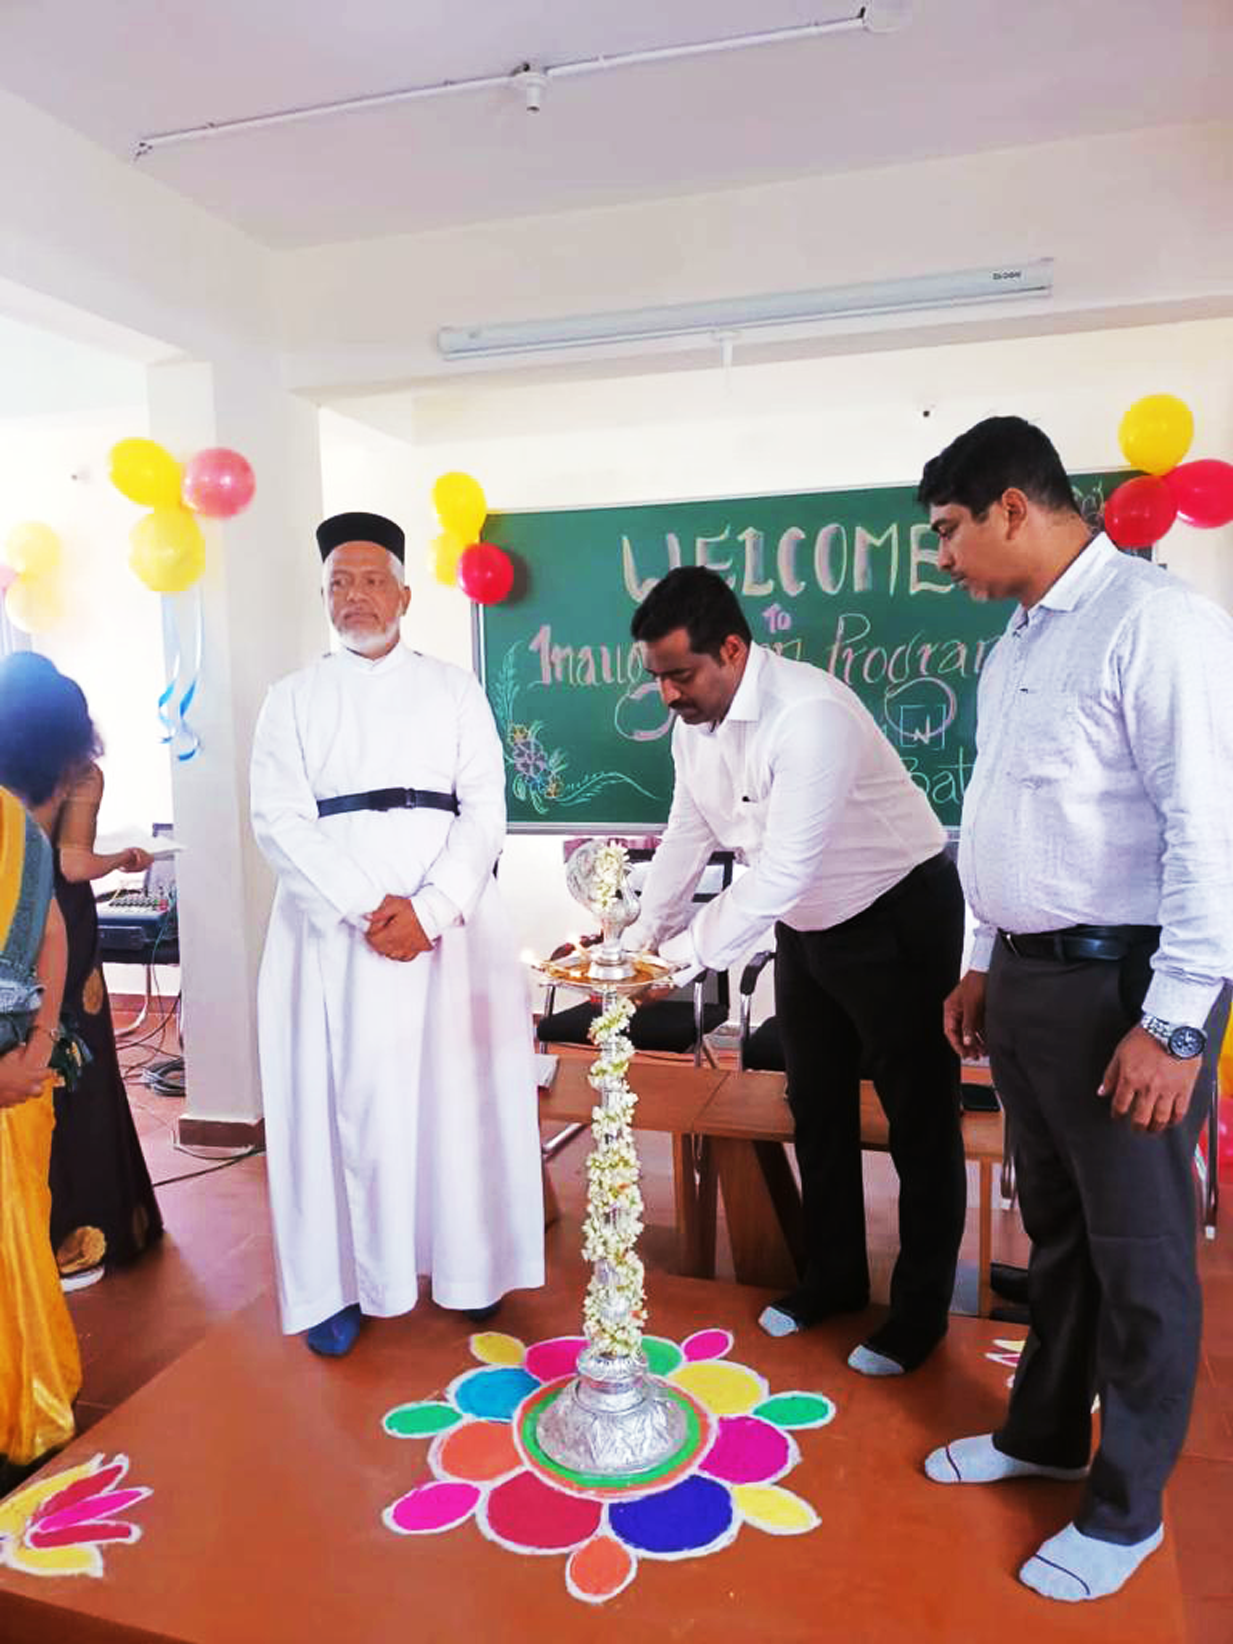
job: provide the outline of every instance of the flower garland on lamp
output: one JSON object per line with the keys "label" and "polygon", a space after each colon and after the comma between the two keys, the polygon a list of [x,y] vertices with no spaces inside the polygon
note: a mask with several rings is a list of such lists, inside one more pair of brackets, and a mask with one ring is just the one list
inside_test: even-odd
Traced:
{"label": "flower garland on lamp", "polygon": [[591,1116],[595,1147],[587,1161],[588,1193],[582,1254],[594,1266],[584,1302],[584,1333],[594,1350],[605,1355],[634,1355],[639,1352],[646,1319],[643,1265],[634,1248],[643,1228],[643,1202],[639,1186],[640,1169],[631,1130],[636,1098],[626,1078],[635,1050],[625,1031],[635,1008],[629,997],[612,998],[592,1023],[588,1035],[599,1050],[588,1080],[601,1097]]}

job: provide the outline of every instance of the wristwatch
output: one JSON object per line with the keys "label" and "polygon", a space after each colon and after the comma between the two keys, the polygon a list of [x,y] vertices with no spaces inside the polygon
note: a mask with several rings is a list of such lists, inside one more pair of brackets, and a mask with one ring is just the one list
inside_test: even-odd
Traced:
{"label": "wristwatch", "polygon": [[1150,1015],[1143,1014],[1141,1025],[1170,1055],[1178,1059],[1192,1059],[1202,1054],[1206,1048],[1207,1037],[1204,1031],[1193,1026],[1172,1024]]}

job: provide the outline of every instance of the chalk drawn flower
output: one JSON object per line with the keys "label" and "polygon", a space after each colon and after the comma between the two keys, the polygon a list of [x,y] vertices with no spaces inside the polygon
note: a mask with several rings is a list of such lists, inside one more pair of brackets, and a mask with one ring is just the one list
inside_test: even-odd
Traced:
{"label": "chalk drawn flower", "polygon": [[580,806],[603,789],[614,785],[631,787],[651,799],[661,799],[620,771],[600,771],[565,777],[571,761],[562,747],[549,747],[542,734],[545,728],[542,721],[528,722],[515,718],[515,705],[521,689],[516,673],[521,644],[510,646],[490,690],[495,718],[502,734],[504,755],[509,774],[510,792],[515,799],[530,804],[538,815],[546,815],[551,808]]}
{"label": "chalk drawn flower", "polygon": [[107,1542],[135,1543],[141,1536],[141,1527],[119,1516],[153,1492],[147,1487],[118,1488],[128,1471],[130,1458],[120,1453],[107,1462],[100,1453],[89,1462],[55,1475],[41,1477],[0,1502],[0,1563],[29,1575],[50,1577],[76,1575],[102,1577],[105,1568],[100,1548]]}
{"label": "chalk drawn flower", "polygon": [[714,1554],[733,1542],[743,1526],[778,1535],[805,1534],[821,1522],[811,1505],[778,1482],[801,1460],[793,1431],[822,1427],[834,1417],[835,1405],[821,1394],[795,1391],[771,1394],[762,1375],[727,1358],[734,1340],[728,1330],[698,1330],[681,1343],[648,1336],[643,1345],[649,1364],[686,1412],[687,1433],[680,1451],[644,1474],[626,1478],[578,1474],[546,1456],[537,1440],[539,1418],[569,1383],[586,1340],[581,1336],[554,1337],[528,1345],[497,1331],[471,1337],[471,1352],[480,1365],[457,1376],[441,1400],[404,1404],[386,1413],[382,1426],[392,1437],[429,1440],[428,1466],[433,1476],[394,1501],[382,1515],[387,1528],[403,1536],[443,1533],[471,1520],[488,1539],[518,1554],[566,1557],[566,1588],[576,1598],[596,1605],[614,1597],[634,1579],[640,1558],[677,1559]]}

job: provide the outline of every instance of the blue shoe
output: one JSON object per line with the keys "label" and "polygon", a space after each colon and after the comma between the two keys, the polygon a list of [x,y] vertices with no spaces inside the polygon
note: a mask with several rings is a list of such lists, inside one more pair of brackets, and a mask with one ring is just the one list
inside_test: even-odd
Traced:
{"label": "blue shoe", "polygon": [[351,1304],[308,1330],[305,1335],[305,1342],[311,1350],[320,1355],[334,1357],[344,1356],[351,1350],[358,1336],[362,1320],[361,1310],[358,1304]]}

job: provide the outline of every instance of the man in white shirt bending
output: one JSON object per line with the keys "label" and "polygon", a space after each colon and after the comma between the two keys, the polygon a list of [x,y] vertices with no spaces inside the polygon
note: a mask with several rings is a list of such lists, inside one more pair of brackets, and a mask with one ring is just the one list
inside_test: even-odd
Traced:
{"label": "man in white shirt bending", "polygon": [[[860,1143],[860,1080],[871,1075],[889,1120],[890,1150],[900,1177],[900,1251],[892,1277],[890,1317],[848,1359],[853,1368],[875,1376],[908,1372],[922,1363],[945,1333],[965,1210],[965,1173],[959,1122],[959,1061],[940,1030],[940,1006],[959,974],[964,909],[955,869],[943,853],[945,833],[887,739],[852,690],[829,674],[754,645],[742,607],[721,577],[705,568],[679,568],[659,582],[635,613],[631,628],[673,714],[674,795],[668,826],[652,863],[633,937],[687,969],[727,967],[746,954],[773,921],[776,925],[775,993],[802,1186],[807,1263],[799,1287],[764,1311],[760,1322],[770,1335],[787,1335],[839,1312],[863,1310],[869,1298]],[[690,896],[711,851],[736,848],[750,869],[691,919]]]}
{"label": "man in white shirt bending", "polygon": [[[1206,1047],[1205,1022],[1233,961],[1233,622],[1161,569],[1119,552],[1080,517],[1062,463],[1044,433],[1018,418],[997,417],[971,428],[925,467],[919,494],[941,543],[938,564],[973,596],[1020,602],[980,678],[977,756],[964,807],[959,872],[979,926],[971,968],[945,1006],[949,1038],[964,1055],[987,1048],[1011,1129],[1024,1222],[1032,1241],[1028,1296],[1032,1325],[1002,1428],[935,1450],[925,1469],[939,1483],[985,1483],[1028,1475],[1088,1479],[1074,1519],[1021,1568],[1021,1580],[1046,1596],[1073,1602],[1114,1593],[1162,1540],[1161,1492],[1186,1434],[1202,1324],[1191,1159],[1207,1100],[1192,1098]],[[1101,1406],[1101,1440],[1088,1472],[1093,1394]]]}

